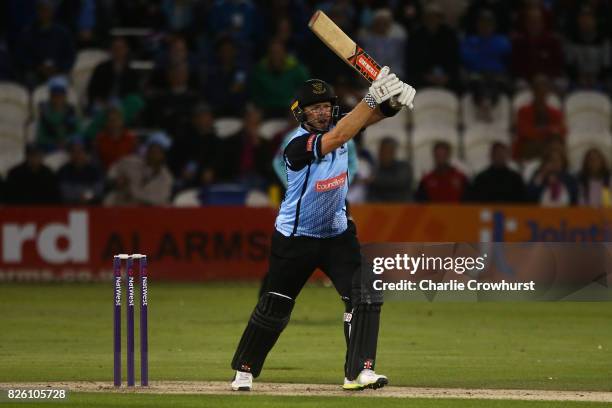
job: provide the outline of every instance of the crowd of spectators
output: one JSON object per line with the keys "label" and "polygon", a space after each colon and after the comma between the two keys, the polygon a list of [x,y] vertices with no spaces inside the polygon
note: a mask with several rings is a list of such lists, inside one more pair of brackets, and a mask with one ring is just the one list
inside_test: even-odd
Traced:
{"label": "crowd of spectators", "polygon": [[[570,172],[564,142],[567,131],[562,111],[549,103],[548,96],[580,89],[596,90],[609,95],[612,90],[611,3],[597,0],[450,1],[392,0],[388,1],[224,0],[5,0],[0,7],[0,81],[17,82],[32,90],[44,83],[50,96],[36,107],[34,139],[27,145],[25,161],[8,171],[4,180],[0,177],[0,202],[19,204],[55,204],[154,205],[168,204],[179,191],[196,188],[204,190],[220,184],[236,184],[268,192],[271,186],[283,185],[272,164],[284,137],[283,131],[270,140],[261,136],[261,121],[272,118],[287,118],[287,131],[294,127],[287,109],[297,87],[310,76],[324,79],[335,85],[341,106],[347,110],[361,98],[365,84],[306,28],[313,10],[322,9],[381,63],[389,66],[415,88],[440,87],[473,97],[477,120],[494,121],[499,98],[532,85],[533,101],[519,109],[512,123],[513,141],[492,144],[489,167],[472,175],[452,163],[452,146],[441,141],[433,147],[434,168],[417,178],[408,162],[399,160],[395,138],[383,138],[376,158],[357,145],[359,169],[352,184],[358,201],[387,202],[531,202],[549,206],[610,204],[610,168],[604,154],[596,149],[589,150],[577,175]],[[69,99],[70,77],[79,50],[90,48],[107,49],[110,58],[94,67],[83,103]],[[242,125],[232,136],[220,138],[213,123],[219,117],[241,117]],[[69,159],[55,171],[45,165],[45,155],[63,151]],[[527,161],[539,163],[530,173],[520,167]]]}

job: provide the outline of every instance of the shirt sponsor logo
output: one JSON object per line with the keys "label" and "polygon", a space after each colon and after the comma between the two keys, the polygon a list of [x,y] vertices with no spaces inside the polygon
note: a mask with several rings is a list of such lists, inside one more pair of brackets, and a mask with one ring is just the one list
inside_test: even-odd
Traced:
{"label": "shirt sponsor logo", "polygon": [[372,79],[376,78],[379,72],[370,62],[365,56],[361,55],[362,56],[359,56],[357,60],[357,64],[363,68]]}
{"label": "shirt sponsor logo", "polygon": [[306,148],[308,152],[313,151],[313,143],[316,136],[317,135],[311,135],[308,139]]}
{"label": "shirt sponsor logo", "polygon": [[347,172],[335,177],[323,180],[317,181],[314,189],[318,192],[323,192],[339,188],[346,184]]}

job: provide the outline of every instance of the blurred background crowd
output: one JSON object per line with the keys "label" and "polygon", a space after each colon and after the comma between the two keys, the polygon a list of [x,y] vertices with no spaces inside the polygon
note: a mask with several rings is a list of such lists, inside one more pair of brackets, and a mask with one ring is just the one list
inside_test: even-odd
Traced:
{"label": "blurred background crowd", "polygon": [[309,32],[307,22],[316,8],[324,11],[379,62],[417,89],[416,106],[361,133],[351,145],[350,202],[466,202],[535,203],[545,206],[610,206],[612,138],[610,132],[612,77],[612,1],[600,0],[447,0],[333,1],[279,0],[3,0],[0,9],[0,204],[142,205],[278,205],[285,181],[280,153],[284,138],[296,125],[288,109],[296,88],[309,77],[321,78],[333,84],[344,112],[361,100],[368,85]]}

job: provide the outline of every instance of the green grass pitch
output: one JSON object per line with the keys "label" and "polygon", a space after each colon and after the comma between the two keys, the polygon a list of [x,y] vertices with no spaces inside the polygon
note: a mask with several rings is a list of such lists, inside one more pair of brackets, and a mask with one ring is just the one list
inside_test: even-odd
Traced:
{"label": "green grass pitch", "polygon": [[[389,302],[383,307],[377,370],[388,375],[392,385],[445,387],[612,391],[612,306],[608,303],[439,303]],[[0,382],[112,381],[112,288],[110,284],[1,284],[0,289]],[[248,284],[166,284],[152,281],[149,290],[150,380],[229,380],[232,374],[229,362],[256,299],[257,286]],[[288,327],[269,356],[260,380],[267,382],[323,383],[341,384],[343,377],[344,338],[342,332],[343,305],[333,289],[314,285],[306,288],[300,296]],[[330,407],[366,406],[367,398],[309,397],[166,395],[73,393],[67,405],[93,407],[190,406],[241,407],[321,406]],[[560,402],[445,400],[378,398],[375,402],[380,408],[400,406],[423,407],[557,407]],[[563,407],[598,407],[606,404],[562,402]]]}

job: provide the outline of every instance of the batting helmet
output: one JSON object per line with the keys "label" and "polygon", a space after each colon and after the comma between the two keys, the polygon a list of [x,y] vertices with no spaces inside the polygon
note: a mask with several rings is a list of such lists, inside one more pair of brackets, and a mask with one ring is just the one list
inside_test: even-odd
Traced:
{"label": "batting helmet", "polygon": [[306,121],[304,110],[305,107],[315,104],[325,102],[330,102],[332,105],[332,122],[335,123],[339,113],[339,107],[337,104],[337,97],[331,85],[319,79],[309,79],[298,90],[296,96],[291,105],[291,110],[297,121],[301,124]]}

